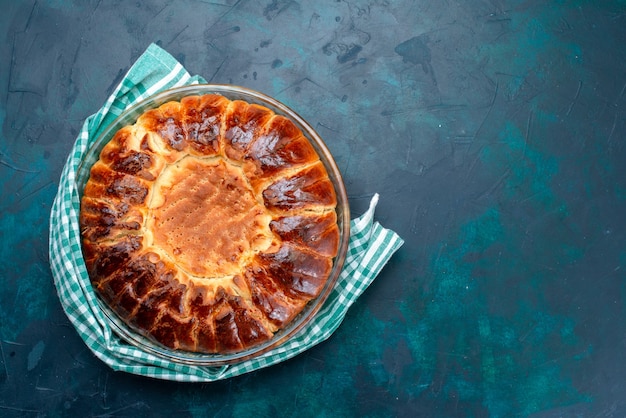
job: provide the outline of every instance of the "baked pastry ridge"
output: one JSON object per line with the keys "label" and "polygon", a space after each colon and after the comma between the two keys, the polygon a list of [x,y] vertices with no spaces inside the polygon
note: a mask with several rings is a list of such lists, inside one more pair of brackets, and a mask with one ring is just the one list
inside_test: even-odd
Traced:
{"label": "baked pastry ridge", "polygon": [[171,349],[205,353],[230,353],[245,350],[269,340],[296,317],[312,299],[318,296],[329,277],[339,245],[335,190],[326,170],[313,146],[292,121],[262,106],[207,93],[166,103],[141,115],[135,124],[120,129],[102,150],[98,161],[93,165],[81,201],[80,223],[84,258],[93,287],[106,304],[133,329],[156,342]]}

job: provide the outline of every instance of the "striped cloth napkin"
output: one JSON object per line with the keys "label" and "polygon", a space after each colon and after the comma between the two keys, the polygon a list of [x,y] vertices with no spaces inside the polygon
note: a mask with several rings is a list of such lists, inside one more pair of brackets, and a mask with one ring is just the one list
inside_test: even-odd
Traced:
{"label": "striped cloth napkin", "polygon": [[259,357],[236,364],[214,367],[187,365],[164,359],[130,345],[113,332],[99,306],[89,280],[81,250],[79,227],[78,223],[80,203],[76,177],[79,166],[87,151],[102,131],[128,107],[154,94],[173,87],[206,82],[200,77],[191,75],[168,53],[153,43],[131,68],[104,105],[97,113],[87,118],[77,138],[62,172],[56,197],[51,211],[49,249],[50,264],[57,292],[65,312],[80,336],[92,352],[114,370],[168,380],[192,382],[206,382],[229,378],[275,364],[291,358],[328,338],[340,325],[348,309],[374,279],[392,255],[403,243],[402,239],[394,232],[373,221],[378,195],[373,196],[369,209],[361,217],[351,220],[351,232],[348,252],[344,268],[329,298],[313,320],[291,340]]}

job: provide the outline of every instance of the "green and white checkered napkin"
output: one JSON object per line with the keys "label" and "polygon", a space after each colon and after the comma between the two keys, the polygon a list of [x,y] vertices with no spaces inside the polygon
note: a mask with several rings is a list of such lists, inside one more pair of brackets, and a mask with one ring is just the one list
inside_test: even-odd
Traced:
{"label": "green and white checkered napkin", "polygon": [[73,147],[62,173],[57,194],[51,211],[50,242],[49,254],[52,272],[59,297],[66,314],[92,352],[113,369],[140,375],[176,381],[203,382],[225,379],[272,365],[290,358],[327,339],[338,327],[352,303],[360,296],[403,242],[397,234],[372,221],[378,195],[373,197],[368,211],[360,217],[351,221],[351,235],[345,266],[332,293],[312,322],[287,343],[257,358],[228,366],[210,367],[184,365],[157,357],[125,342],[112,331],[99,307],[86,270],[81,250],[78,220],[80,205],[76,177],[80,162],[101,131],[128,107],[156,93],[173,87],[204,82],[201,77],[189,75],[180,63],[156,45],[151,45],[132,67],[99,112],[87,118]]}

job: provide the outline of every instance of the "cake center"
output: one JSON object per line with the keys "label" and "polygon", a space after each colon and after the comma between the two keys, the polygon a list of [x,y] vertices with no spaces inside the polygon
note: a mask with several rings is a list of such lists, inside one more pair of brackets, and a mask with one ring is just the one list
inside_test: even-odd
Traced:
{"label": "cake center", "polygon": [[149,208],[147,229],[152,232],[152,244],[166,251],[177,265],[192,275],[208,278],[217,278],[241,273],[241,263],[247,263],[246,259],[255,253],[268,248],[271,242],[271,233],[269,227],[270,218],[263,206],[257,202],[240,168],[220,158],[207,160],[189,156],[165,168],[155,184]]}

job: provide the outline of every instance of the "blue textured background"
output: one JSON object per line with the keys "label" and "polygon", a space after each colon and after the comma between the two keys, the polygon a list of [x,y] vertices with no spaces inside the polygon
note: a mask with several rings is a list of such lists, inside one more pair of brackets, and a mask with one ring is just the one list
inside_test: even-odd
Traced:
{"label": "blue textured background", "polygon": [[[327,1],[149,1],[0,1],[0,359],[0,416],[301,416],[494,416],[626,416],[626,147],[626,1],[417,0]],[[62,167],[82,121],[100,107],[124,73],[151,42],[157,42],[191,71],[213,82],[238,84],[264,92],[288,104],[316,127],[334,154],[345,179],[354,216],[363,212],[373,192],[382,194],[376,219],[405,238],[405,244],[357,303],[332,339],[286,363],[227,381],[201,385],[169,383],[113,372],[90,354],[61,311],[49,271],[47,251],[48,217]]]}

